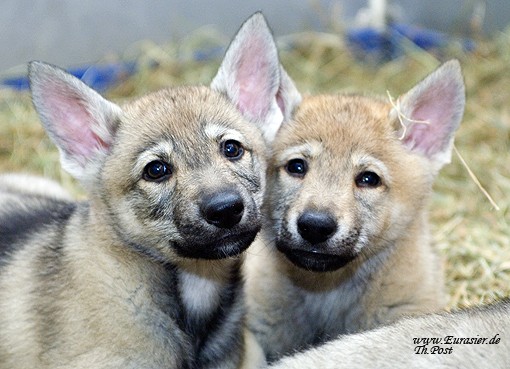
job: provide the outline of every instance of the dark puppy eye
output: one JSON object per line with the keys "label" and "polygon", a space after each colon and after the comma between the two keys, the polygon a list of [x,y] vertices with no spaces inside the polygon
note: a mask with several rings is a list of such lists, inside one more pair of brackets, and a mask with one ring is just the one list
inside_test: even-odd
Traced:
{"label": "dark puppy eye", "polygon": [[293,176],[302,177],[306,174],[307,170],[307,166],[306,162],[302,159],[292,159],[287,162],[287,163],[285,167],[286,171]]}
{"label": "dark puppy eye", "polygon": [[357,175],[356,179],[355,177],[355,182],[358,187],[373,188],[378,187],[381,183],[381,179],[376,173],[369,171],[364,171]]}
{"label": "dark puppy eye", "polygon": [[243,156],[244,152],[244,148],[242,147],[241,143],[235,140],[225,140],[221,145],[221,150],[224,156],[231,160],[235,160],[239,159]]}
{"label": "dark puppy eye", "polygon": [[152,161],[145,166],[143,173],[143,179],[149,181],[158,182],[163,180],[170,176],[172,173],[169,165],[162,161]]}

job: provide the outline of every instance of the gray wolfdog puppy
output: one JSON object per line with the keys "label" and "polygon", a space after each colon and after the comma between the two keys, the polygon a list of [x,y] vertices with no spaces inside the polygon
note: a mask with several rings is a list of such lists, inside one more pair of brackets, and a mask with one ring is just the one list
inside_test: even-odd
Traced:
{"label": "gray wolfdog puppy", "polygon": [[263,227],[259,243],[251,248],[246,264],[248,315],[248,323],[270,361],[288,353],[335,338],[340,334],[361,331],[396,320],[402,316],[437,311],[444,305],[442,262],[430,246],[427,213],[427,203],[434,179],[441,167],[450,160],[454,133],[461,122],[465,101],[463,79],[458,61],[451,61],[446,63],[394,102],[360,95],[324,95],[304,97],[290,120],[284,123],[272,143],[272,160],[269,165],[267,199],[268,225]]}
{"label": "gray wolfdog puppy", "polygon": [[494,304],[462,310],[449,314],[442,313],[404,319],[393,324],[368,331],[342,337],[323,345],[281,360],[273,365],[272,369],[311,369],[315,368],[328,369],[364,369],[368,368],[389,369],[441,369],[452,368],[475,369],[483,368],[506,369],[510,361],[510,300],[504,300]]}
{"label": "gray wolfdog puppy", "polygon": [[257,125],[268,125],[268,130],[276,131],[284,115],[282,108],[287,98],[279,80],[279,65],[273,40],[261,15],[257,13],[243,25],[231,44],[211,87],[178,87],[151,93],[121,107],[105,99],[77,79],[57,68],[40,62],[32,62],[28,69],[34,105],[47,132],[60,151],[62,166],[83,185],[88,194],[88,202],[74,202],[55,185],[41,180],[34,184],[15,183],[17,177],[5,177],[0,185],[0,368],[237,368],[242,360],[244,307],[240,269],[243,251],[252,243],[261,226],[261,206],[265,184],[266,154],[264,139]]}

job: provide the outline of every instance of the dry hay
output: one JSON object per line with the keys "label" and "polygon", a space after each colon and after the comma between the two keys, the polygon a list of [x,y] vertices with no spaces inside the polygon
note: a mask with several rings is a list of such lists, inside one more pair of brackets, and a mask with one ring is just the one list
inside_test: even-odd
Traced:
{"label": "dry hay", "polygon": [[[435,245],[445,257],[447,287],[450,295],[449,307],[453,307],[488,301],[510,294],[510,61],[510,31],[489,40],[479,40],[476,52],[464,53],[454,46],[448,50],[441,50],[433,55],[407,45],[405,55],[397,60],[380,65],[358,63],[351,55],[338,35],[307,33],[282,38],[279,43],[282,62],[301,90],[309,93],[339,91],[360,91],[384,95],[389,91],[393,97],[405,92],[439,64],[437,54],[442,61],[452,56],[459,58],[463,67],[467,89],[467,108],[462,125],[456,136],[456,147],[500,209],[496,210],[471,178],[459,159],[454,153],[452,163],[444,168],[436,182],[430,213]],[[198,61],[193,57],[199,50],[214,51],[216,46],[225,46],[227,40],[208,30],[203,30],[178,45],[171,44],[162,46],[149,43],[140,43],[127,52],[124,58],[136,58],[140,71],[106,93],[107,97],[119,102],[127,98],[170,85],[207,83],[215,73],[221,54],[211,60]],[[38,173],[57,179],[74,192],[80,194],[71,178],[59,168],[57,152],[46,137],[33,110],[27,94],[0,89],[0,171],[24,171]]]}

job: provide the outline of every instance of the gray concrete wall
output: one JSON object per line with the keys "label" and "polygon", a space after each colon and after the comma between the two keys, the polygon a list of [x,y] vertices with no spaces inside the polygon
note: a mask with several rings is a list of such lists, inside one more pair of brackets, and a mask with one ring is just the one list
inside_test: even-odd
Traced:
{"label": "gray concrete wall", "polygon": [[[60,0],[2,0],[0,4],[0,71],[37,59],[65,66],[95,61],[110,53],[120,53],[137,41],[147,39],[160,43],[181,37],[202,26],[212,24],[229,37],[233,35],[244,19],[257,10],[263,11],[277,36],[307,29],[325,30],[324,14],[319,14],[314,8],[318,3],[328,17],[333,6],[340,8],[343,20],[352,19],[359,7],[367,5],[365,0],[257,0],[249,1],[237,0],[90,0],[82,1]],[[480,0],[393,0],[400,8],[406,22],[415,23],[445,31],[465,32],[474,4]],[[489,32],[504,28],[510,20],[510,0],[486,0],[486,15],[485,30]]]}

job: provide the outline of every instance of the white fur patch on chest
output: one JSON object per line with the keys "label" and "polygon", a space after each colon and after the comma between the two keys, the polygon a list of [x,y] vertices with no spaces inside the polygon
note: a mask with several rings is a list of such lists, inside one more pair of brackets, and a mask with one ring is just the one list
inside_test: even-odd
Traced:
{"label": "white fur patch on chest", "polygon": [[223,285],[220,281],[212,279],[192,273],[187,272],[183,272],[180,274],[179,287],[183,304],[188,314],[195,316],[207,315],[216,309],[220,302],[220,296]]}
{"label": "white fur patch on chest", "polygon": [[222,293],[229,283],[233,260],[224,259],[226,260],[189,260],[181,262],[180,267],[178,287],[182,302],[187,314],[193,317],[198,318],[206,316],[212,313],[217,309],[221,302]]}

